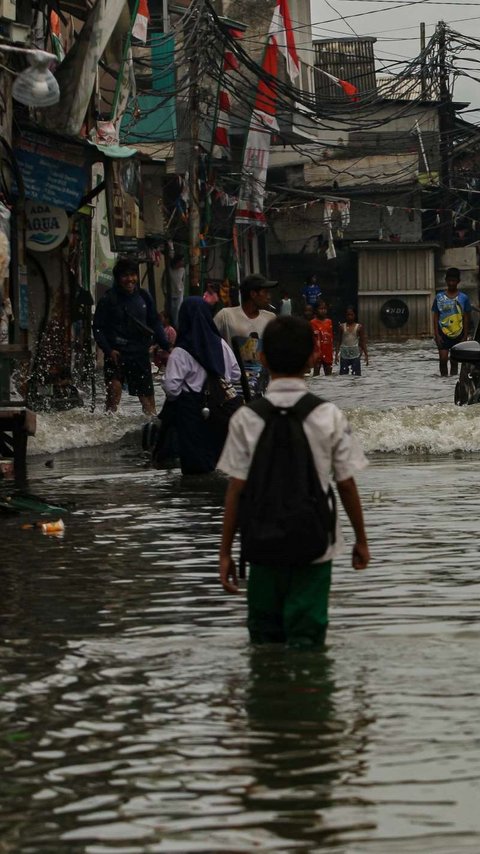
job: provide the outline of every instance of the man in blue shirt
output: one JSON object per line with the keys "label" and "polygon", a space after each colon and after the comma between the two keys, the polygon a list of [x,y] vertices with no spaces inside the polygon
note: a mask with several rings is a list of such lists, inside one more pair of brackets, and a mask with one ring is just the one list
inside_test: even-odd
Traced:
{"label": "man in blue shirt", "polygon": [[[467,339],[469,328],[472,308],[467,294],[458,290],[460,279],[460,271],[454,267],[447,269],[445,276],[446,288],[436,294],[432,307],[434,338],[438,348],[440,372],[441,376],[447,376],[449,352],[453,346]],[[450,361],[450,375],[456,375],[458,371],[458,362]]]}

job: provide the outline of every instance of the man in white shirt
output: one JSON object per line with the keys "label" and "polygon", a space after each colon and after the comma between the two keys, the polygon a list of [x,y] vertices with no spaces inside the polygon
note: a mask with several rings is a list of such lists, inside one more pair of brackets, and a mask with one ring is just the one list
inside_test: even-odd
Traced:
{"label": "man in white shirt", "polygon": [[244,278],[240,286],[241,306],[224,308],[215,315],[214,321],[222,337],[234,349],[235,355],[241,358],[254,397],[259,385],[262,368],[259,358],[262,347],[263,332],[269,321],[273,319],[275,315],[270,311],[266,310],[270,303],[270,290],[276,286],[278,282],[268,281],[262,274],[252,274]]}

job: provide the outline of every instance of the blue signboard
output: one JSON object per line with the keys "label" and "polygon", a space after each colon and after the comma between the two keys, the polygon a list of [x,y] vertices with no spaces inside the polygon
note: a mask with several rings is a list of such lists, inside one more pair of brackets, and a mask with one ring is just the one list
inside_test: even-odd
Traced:
{"label": "blue signboard", "polygon": [[87,157],[77,145],[76,149],[66,142],[59,143],[55,138],[33,134],[24,134],[15,147],[15,156],[23,179],[26,198],[44,202],[69,211],[76,210],[86,191],[88,178]]}

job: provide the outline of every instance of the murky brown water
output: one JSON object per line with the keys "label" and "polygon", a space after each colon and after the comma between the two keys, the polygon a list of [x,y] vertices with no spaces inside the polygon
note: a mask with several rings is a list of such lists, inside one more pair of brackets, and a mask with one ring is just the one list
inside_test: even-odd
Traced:
{"label": "murky brown water", "polygon": [[[480,690],[478,683],[480,572],[477,475],[480,459],[480,407],[452,408],[452,380],[440,381],[429,350],[376,349],[366,378],[313,381],[315,389],[351,410],[352,420],[370,450],[371,466],[360,478],[374,560],[366,574],[354,574],[346,556],[336,564],[328,646],[323,654],[248,647],[244,598],[223,595],[215,577],[223,478],[182,479],[176,469],[160,473],[146,469],[135,444],[97,446],[103,418],[83,415],[82,430],[92,429],[89,447],[56,454],[53,469],[45,468],[45,455],[30,458],[30,489],[55,502],[74,501],[62,540],[20,528],[30,514],[0,518],[1,565],[0,730],[0,853],[85,854],[180,852],[330,851],[352,854],[479,852],[480,755],[478,737]],[[65,431],[65,448],[75,444],[74,423],[68,415],[48,417],[41,429],[56,425],[55,443]],[[137,418],[127,406],[123,416],[127,425]]]}

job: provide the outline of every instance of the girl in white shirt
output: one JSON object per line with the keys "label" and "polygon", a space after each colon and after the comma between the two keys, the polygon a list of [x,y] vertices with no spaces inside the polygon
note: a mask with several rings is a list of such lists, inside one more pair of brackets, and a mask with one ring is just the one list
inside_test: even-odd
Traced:
{"label": "girl in white shirt", "polygon": [[188,297],[182,304],[180,309],[177,341],[168,361],[163,384],[167,399],[166,407],[170,408],[177,435],[181,466],[183,474],[199,474],[214,470],[223,446],[224,437],[219,439],[203,415],[204,399],[202,391],[208,375],[223,377],[229,382],[237,382],[240,378],[240,369],[231,348],[222,338],[213,320],[210,308],[200,297]]}

